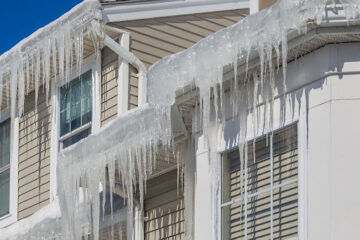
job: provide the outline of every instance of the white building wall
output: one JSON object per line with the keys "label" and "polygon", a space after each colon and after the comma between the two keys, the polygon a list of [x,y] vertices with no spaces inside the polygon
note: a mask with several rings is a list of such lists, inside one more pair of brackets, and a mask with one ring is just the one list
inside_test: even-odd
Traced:
{"label": "white building wall", "polygon": [[[299,129],[308,129],[307,138],[304,131],[299,131],[299,147],[304,148],[299,150],[299,168],[305,165],[306,169],[299,176],[299,194],[299,221],[300,239],[316,240],[321,239],[358,239],[360,235],[360,221],[358,217],[360,213],[360,189],[357,185],[360,181],[360,160],[360,57],[357,53],[360,49],[360,44],[356,43],[346,44],[329,45],[289,64],[288,69],[287,86],[288,92],[285,102],[282,98],[275,99],[275,129],[291,123],[298,121]],[[209,239],[212,228],[209,214],[212,199],[208,192],[210,188],[209,155],[206,149],[200,148],[204,136],[197,134],[197,139],[195,197],[195,239]],[[238,118],[231,119],[232,108],[228,105],[228,120],[222,133],[222,138],[218,145],[219,152],[231,149],[237,146],[239,123]],[[251,116],[248,116],[248,140],[252,139]],[[305,109],[306,116],[299,117],[301,108]],[[280,111],[285,112],[285,121],[280,119]],[[276,85],[281,89],[282,80],[278,78]],[[193,133],[199,133],[200,129],[194,128]],[[303,139],[308,139],[307,144]]]}

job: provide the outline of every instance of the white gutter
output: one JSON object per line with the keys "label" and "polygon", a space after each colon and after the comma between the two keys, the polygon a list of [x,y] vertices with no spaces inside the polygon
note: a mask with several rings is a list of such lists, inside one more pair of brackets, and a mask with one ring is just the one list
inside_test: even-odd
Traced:
{"label": "white gutter", "polygon": [[[144,105],[147,101],[147,88],[146,90],[147,84],[147,69],[144,63],[139,59],[132,53],[124,48],[110,37],[103,31],[102,33],[97,33],[102,39],[105,45],[108,47],[121,57],[123,60],[132,65],[137,69],[138,73],[139,80],[138,89],[138,106]],[[110,26],[104,25],[104,29],[120,34],[129,34],[127,32]],[[93,23],[98,24],[97,21]]]}

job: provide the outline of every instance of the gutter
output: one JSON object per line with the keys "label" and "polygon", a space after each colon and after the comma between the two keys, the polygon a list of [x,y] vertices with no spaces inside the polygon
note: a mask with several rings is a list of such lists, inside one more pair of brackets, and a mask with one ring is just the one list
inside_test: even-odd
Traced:
{"label": "gutter", "polygon": [[[310,41],[316,37],[321,36],[325,38],[328,38],[334,35],[339,35],[356,34],[360,35],[360,25],[348,25],[344,16],[343,8],[338,8],[339,12],[338,14],[334,14],[327,13],[326,17],[320,25],[316,25],[305,33],[300,33],[297,31],[293,31],[288,33],[288,53],[303,43]],[[199,94],[198,90],[194,83],[193,83],[186,86],[182,89],[177,90],[176,98],[175,103],[180,104],[195,96]],[[239,61],[237,66],[238,70],[237,71],[238,75],[244,74],[246,71],[246,65],[249,70],[254,68],[260,65],[260,59],[259,55],[257,51],[253,51],[250,56],[248,64],[244,61]],[[223,71],[223,82],[226,82],[232,79],[234,71],[230,65],[226,64]],[[276,54],[277,53],[273,52],[273,60],[277,59],[276,58]],[[292,61],[288,59],[288,63]],[[299,56],[303,56],[300,53]],[[331,43],[336,43],[335,41]]]}
{"label": "gutter", "polygon": [[[144,105],[147,101],[147,69],[144,63],[132,53],[124,48],[110,37],[103,31],[101,32],[97,32],[97,34],[102,40],[104,44],[121,57],[124,61],[133,66],[137,69],[138,73],[139,82],[138,89],[138,106]],[[131,35],[127,32],[107,25],[102,26],[104,29],[121,35],[126,34]],[[98,22],[94,21],[93,24],[99,24]]]}

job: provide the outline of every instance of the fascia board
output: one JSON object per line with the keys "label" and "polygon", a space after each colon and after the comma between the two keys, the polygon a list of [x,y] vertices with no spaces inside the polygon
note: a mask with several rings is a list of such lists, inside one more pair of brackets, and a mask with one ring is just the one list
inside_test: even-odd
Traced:
{"label": "fascia board", "polygon": [[190,14],[210,12],[231,10],[238,9],[249,9],[249,0],[211,0],[207,1],[203,0],[165,0],[163,1],[135,2],[130,3],[106,5],[103,6],[103,19],[106,23],[111,22],[119,22],[124,21],[145,19],[163,17],[183,15]]}

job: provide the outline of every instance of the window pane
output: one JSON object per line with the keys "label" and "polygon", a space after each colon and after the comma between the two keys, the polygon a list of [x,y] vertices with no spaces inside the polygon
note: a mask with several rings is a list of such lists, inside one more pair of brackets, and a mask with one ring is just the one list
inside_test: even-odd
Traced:
{"label": "window pane", "polygon": [[88,73],[84,75],[82,79],[82,96],[81,105],[82,121],[82,125],[87,124],[85,123],[91,122],[92,118],[92,110],[91,112],[92,106],[92,92],[91,75],[92,74]]}
{"label": "window pane", "polygon": [[0,127],[0,168],[10,164],[10,119],[1,124]]}
{"label": "window pane", "polygon": [[67,87],[62,87],[60,91],[61,91],[60,102],[60,135],[62,136],[68,132],[70,131],[70,92]]}
{"label": "window pane", "polygon": [[291,237],[297,236],[298,218],[298,197],[297,193],[298,193],[297,183],[295,182],[291,184],[274,190],[274,210],[273,214],[274,224],[274,239],[287,239]]}
{"label": "window pane", "polygon": [[[298,190],[297,184],[298,172],[297,127],[297,125],[293,125],[273,133],[273,146],[270,145],[270,135],[256,140],[255,145],[255,159],[254,156],[253,141],[248,142],[247,183],[247,211],[245,211],[245,171],[241,165],[240,160],[239,150],[228,153],[223,160],[222,187],[222,203],[228,203],[232,200],[238,202],[222,207],[222,219],[223,239],[245,239],[245,216],[247,219],[247,239],[269,239],[271,232],[271,186],[273,186],[273,233],[274,239],[290,239],[297,236]],[[271,184],[271,169],[270,148],[272,147],[273,151],[273,181]],[[279,184],[283,184],[285,186],[278,187]]]}
{"label": "window pane", "polygon": [[80,77],[73,80],[68,84],[60,88],[60,135],[62,136],[78,128],[87,123],[91,122],[92,110],[92,87],[91,70]]}
{"label": "window pane", "polygon": [[70,93],[71,91],[70,104],[70,108],[71,126],[71,131],[76,129],[81,126],[81,96],[81,82],[78,80],[76,80],[71,86]]}
{"label": "window pane", "polygon": [[9,213],[9,197],[10,179],[10,169],[9,169],[5,171],[1,173],[0,174],[0,217]]}
{"label": "window pane", "polygon": [[70,137],[63,141],[63,148],[65,148],[79,141],[84,138],[86,138],[89,134],[90,136],[91,129],[89,129],[91,128],[87,129],[71,137]]}

